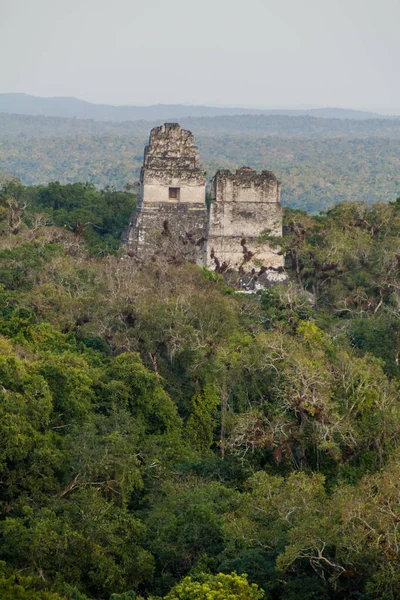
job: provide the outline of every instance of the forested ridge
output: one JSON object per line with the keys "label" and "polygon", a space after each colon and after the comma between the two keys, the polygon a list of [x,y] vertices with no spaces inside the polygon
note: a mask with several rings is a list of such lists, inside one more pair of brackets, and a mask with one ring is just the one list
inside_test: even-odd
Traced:
{"label": "forested ridge", "polygon": [[176,600],[367,600],[400,598],[400,448],[400,362],[400,202],[343,203],[317,216],[286,208],[283,239],[270,238],[286,255],[289,282],[249,296],[227,286],[221,276],[181,261],[178,253],[156,255],[140,266],[124,254],[119,241],[136,201],[132,194],[79,183],[26,187],[6,177],[0,195],[0,597],[5,600],[132,600],[136,598]]}
{"label": "forested ridge", "polygon": [[[237,169],[245,165],[258,169],[271,169],[282,182],[282,202],[286,206],[316,213],[341,201],[389,201],[400,195],[400,119],[369,119],[365,120],[321,118],[306,116],[258,115],[208,117],[179,119],[181,126],[192,130],[200,150],[202,166],[209,180],[219,168]],[[110,185],[120,189],[138,179],[143,157],[143,150],[151,128],[161,122],[129,121],[121,123],[76,119],[0,114],[0,169],[14,173],[26,184],[45,184],[57,180],[64,184],[87,181],[99,187]]]}
{"label": "forested ridge", "polygon": [[130,120],[134,121],[141,120],[162,120],[181,119],[185,117],[202,117],[251,114],[256,115],[264,114],[269,115],[309,115],[320,117],[361,119],[370,119],[374,118],[387,119],[393,118],[386,115],[357,110],[339,108],[301,109],[297,110],[283,109],[259,109],[239,107],[219,107],[195,105],[181,105],[161,104],[145,106],[95,104],[72,97],[39,97],[21,93],[0,93],[0,112],[13,114],[34,115],[42,115],[118,122]]}

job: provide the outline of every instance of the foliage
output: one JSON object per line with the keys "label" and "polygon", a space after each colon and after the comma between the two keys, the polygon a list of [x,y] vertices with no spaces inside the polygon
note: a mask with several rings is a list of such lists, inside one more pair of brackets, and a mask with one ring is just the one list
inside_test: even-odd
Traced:
{"label": "foliage", "polygon": [[[54,224],[67,229],[84,238],[91,253],[95,256],[118,252],[121,235],[127,227],[132,213],[135,207],[135,198],[132,194],[125,192],[119,192],[108,187],[98,192],[93,184],[72,183],[64,186],[57,182],[53,182],[46,186],[33,186],[24,188],[20,183],[11,182],[5,185],[0,193],[0,207],[3,206],[3,222],[5,219],[9,229],[15,232],[21,221],[19,214],[29,208],[32,213],[30,219],[32,225],[40,217],[48,224]],[[2,214],[0,210],[0,225],[2,218]]]}
{"label": "foliage", "polygon": [[28,188],[12,180],[1,191],[0,212],[0,572],[1,597],[42,600],[215,597],[324,600],[396,598],[400,595],[398,545],[400,455],[399,436],[399,202],[373,204],[343,203],[318,217],[287,209],[284,238],[277,240],[287,256],[288,283],[251,295],[236,294],[223,280],[191,264],[172,264],[160,257],[141,266],[117,253],[117,216],[108,233],[96,229],[64,226],[84,210],[108,226],[107,199],[127,207],[132,198],[109,191],[102,193],[85,184]]}
{"label": "foliage", "polygon": [[32,577],[26,576],[20,573],[16,574],[9,569],[4,561],[0,561],[0,586],[1,596],[3,600],[65,600],[65,596],[61,596],[56,593],[50,592],[45,590],[43,579],[36,577]]}
{"label": "foliage", "polygon": [[171,590],[171,592],[165,596],[165,600],[190,600],[194,598],[201,600],[224,600],[228,598],[232,600],[261,600],[263,596],[263,591],[258,589],[257,585],[248,583],[246,576],[240,576],[235,573],[228,575],[220,573],[218,575],[212,576],[203,576],[200,581],[193,581],[191,577],[186,578]]}

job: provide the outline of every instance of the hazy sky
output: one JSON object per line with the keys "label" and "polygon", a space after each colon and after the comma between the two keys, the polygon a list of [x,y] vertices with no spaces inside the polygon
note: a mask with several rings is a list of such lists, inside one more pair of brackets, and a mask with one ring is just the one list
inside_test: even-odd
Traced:
{"label": "hazy sky", "polygon": [[45,96],[75,96],[89,101],[120,104],[181,103],[267,107],[332,106],[377,109],[400,113],[400,0],[199,0],[0,0],[0,92],[23,92]]}

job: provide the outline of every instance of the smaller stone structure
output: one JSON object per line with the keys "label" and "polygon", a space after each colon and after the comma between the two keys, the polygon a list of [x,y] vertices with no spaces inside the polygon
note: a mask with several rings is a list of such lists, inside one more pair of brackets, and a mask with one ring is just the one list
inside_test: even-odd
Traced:
{"label": "smaller stone structure", "polygon": [[[279,273],[284,264],[284,258],[266,242],[260,242],[260,233],[266,229],[274,236],[282,236],[282,208],[280,202],[280,184],[272,172],[263,170],[260,174],[248,167],[244,167],[233,173],[228,170],[218,170],[212,182],[212,197],[207,238],[207,268],[223,271],[231,269],[244,273],[260,275],[268,271]],[[273,275],[272,280],[281,278]]]}
{"label": "smaller stone structure", "polygon": [[141,170],[139,198],[136,212],[133,216],[128,236],[128,252],[140,259],[148,257],[168,245],[163,243],[167,240],[170,253],[175,249],[184,259],[203,265],[205,261],[205,239],[207,224],[207,210],[205,200],[206,183],[204,173],[200,170],[198,149],[195,145],[192,132],[183,130],[177,123],[167,123],[151,130],[148,146],[146,146],[143,166]]}

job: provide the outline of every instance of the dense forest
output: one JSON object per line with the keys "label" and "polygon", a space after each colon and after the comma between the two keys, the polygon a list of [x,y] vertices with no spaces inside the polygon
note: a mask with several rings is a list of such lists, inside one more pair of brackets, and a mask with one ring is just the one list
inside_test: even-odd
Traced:
{"label": "dense forest", "polygon": [[[378,137],[392,139],[400,139],[400,117],[389,119],[371,119],[361,120],[355,119],[321,118],[310,116],[258,115],[224,115],[216,117],[186,117],[178,119],[181,126],[194,132],[196,136],[201,135],[216,137],[223,135],[230,135],[256,138],[274,136],[289,138],[297,137],[304,138],[312,137],[323,138],[361,138]],[[60,137],[116,135],[148,136],[150,129],[160,124],[160,120],[141,120],[117,122],[86,119],[7,114],[0,112],[0,137],[56,138]]]}
{"label": "dense forest", "polygon": [[[200,151],[202,165],[210,180],[218,168],[236,169],[246,165],[256,168],[273,170],[282,182],[282,201],[285,206],[305,210],[313,214],[343,201],[389,202],[400,194],[400,119],[327,119],[304,116],[300,117],[253,115],[206,118],[184,118],[179,123],[193,132]],[[27,185],[42,184],[57,180],[64,184],[85,181],[92,183],[99,187],[113,186],[120,190],[137,180],[143,158],[143,150],[151,127],[160,122],[132,121],[117,123],[88,120],[0,114],[0,169],[14,173]]]}
{"label": "dense forest", "polygon": [[176,600],[375,600],[400,598],[400,451],[399,447],[400,317],[400,200],[387,203],[342,203],[318,216],[286,208],[284,238],[270,240],[285,252],[289,282],[251,295],[238,293],[216,274],[181,261],[177,255],[152,256],[142,265],[125,256],[119,240],[136,200],[132,194],[79,183],[26,187],[9,178],[0,192],[0,473],[0,587],[2,600],[132,600],[136,598]]}

